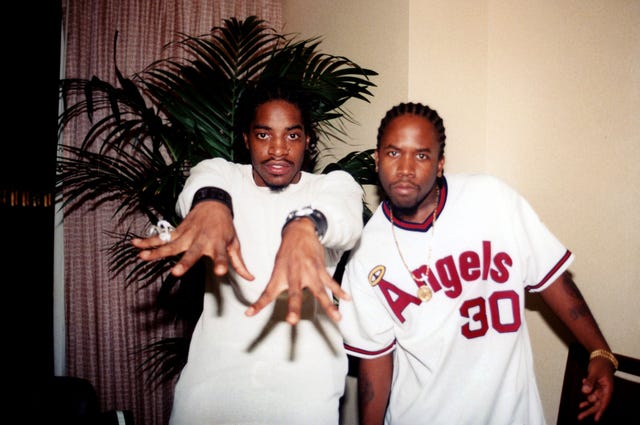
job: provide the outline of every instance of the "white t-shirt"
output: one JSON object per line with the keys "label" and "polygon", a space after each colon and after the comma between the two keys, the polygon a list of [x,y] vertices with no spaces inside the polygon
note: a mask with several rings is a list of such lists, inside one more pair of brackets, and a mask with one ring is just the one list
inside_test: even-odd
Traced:
{"label": "white t-shirt", "polygon": [[177,210],[184,216],[190,208],[194,193],[201,187],[212,186],[226,190],[232,197],[235,225],[246,266],[255,277],[255,281],[246,281],[231,271],[227,279],[217,279],[211,274],[206,285],[203,311],[192,336],[188,361],[176,385],[170,423],[175,425],[238,424],[338,424],[339,398],[344,392],[347,360],[338,328],[311,296],[304,302],[302,320],[294,328],[284,321],[287,309],[287,299],[278,300],[253,317],[244,316],[248,302],[254,302],[262,293],[270,277],[281,238],[282,227],[289,212],[308,205],[320,210],[327,218],[328,228],[322,241],[325,248],[327,269],[332,275],[343,252],[353,247],[362,230],[362,189],[348,173],[339,171],[323,175],[303,173],[299,182],[277,191],[255,185],[250,165],[239,165],[217,158],[204,161],[193,168],[178,201]]}

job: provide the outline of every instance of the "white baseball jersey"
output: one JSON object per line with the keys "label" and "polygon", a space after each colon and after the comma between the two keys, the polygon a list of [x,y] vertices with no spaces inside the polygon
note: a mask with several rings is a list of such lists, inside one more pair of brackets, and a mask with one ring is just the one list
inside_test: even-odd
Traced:
{"label": "white baseball jersey", "polygon": [[[385,420],[389,424],[496,425],[541,424],[545,422],[535,379],[530,341],[525,319],[525,291],[542,291],[564,272],[573,260],[573,255],[549,231],[524,198],[498,179],[481,175],[450,175],[443,181],[434,227],[432,215],[422,224],[404,222],[394,217],[396,239],[400,250],[415,279],[404,266],[393,238],[388,204],[383,202],[366,225],[359,243],[353,251],[342,281],[343,288],[352,295],[352,301],[339,303],[343,318],[340,324],[348,354],[364,358],[375,358],[393,351],[394,363],[391,394]],[[433,297],[424,303],[417,295],[418,288],[427,286]],[[426,278],[427,262],[431,270]]]}
{"label": "white baseball jersey", "polygon": [[201,187],[213,186],[226,190],[232,197],[235,225],[245,264],[256,280],[246,282],[232,270],[227,278],[207,281],[202,314],[193,333],[187,363],[176,384],[170,423],[175,425],[242,424],[338,424],[339,400],[344,391],[347,368],[347,359],[342,338],[334,322],[327,317],[311,295],[303,304],[301,320],[294,328],[283,320],[287,312],[287,297],[278,300],[253,317],[244,316],[249,303],[258,299],[269,280],[281,239],[281,230],[290,211],[309,205],[321,211],[327,219],[328,227],[323,239],[327,269],[333,273],[343,251],[353,247],[362,231],[362,189],[347,172],[338,171],[323,175],[303,173],[299,182],[280,190],[255,186],[251,166],[233,164],[219,158],[204,161],[193,168],[178,201],[178,210],[184,215],[190,208],[194,193]]}

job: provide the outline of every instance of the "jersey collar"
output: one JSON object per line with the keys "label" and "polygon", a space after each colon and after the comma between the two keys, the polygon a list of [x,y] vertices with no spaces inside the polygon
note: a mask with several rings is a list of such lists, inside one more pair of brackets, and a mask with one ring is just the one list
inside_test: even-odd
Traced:
{"label": "jersey collar", "polygon": [[[433,214],[429,214],[426,220],[420,223],[416,223],[405,221],[394,216],[394,222],[395,226],[401,229],[410,231],[427,232],[433,224]],[[440,217],[445,206],[448,194],[448,186],[446,178],[446,177],[439,178],[440,184],[440,195],[438,204],[436,207],[436,221]],[[382,210],[387,220],[390,221],[390,204],[388,199],[385,199],[382,204]]]}

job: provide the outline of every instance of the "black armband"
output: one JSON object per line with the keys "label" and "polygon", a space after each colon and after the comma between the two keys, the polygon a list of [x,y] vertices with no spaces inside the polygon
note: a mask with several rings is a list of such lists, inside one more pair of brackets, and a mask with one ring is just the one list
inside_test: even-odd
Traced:
{"label": "black armband", "polygon": [[196,191],[194,195],[193,200],[191,205],[191,209],[196,205],[201,202],[210,200],[217,201],[222,203],[228,207],[233,218],[233,209],[231,196],[225,190],[215,187],[204,187]]}
{"label": "black armband", "polygon": [[296,210],[290,212],[285,221],[283,228],[292,221],[305,217],[311,219],[315,227],[316,234],[321,240],[325,234],[327,230],[327,222],[326,218],[323,213],[309,206]]}

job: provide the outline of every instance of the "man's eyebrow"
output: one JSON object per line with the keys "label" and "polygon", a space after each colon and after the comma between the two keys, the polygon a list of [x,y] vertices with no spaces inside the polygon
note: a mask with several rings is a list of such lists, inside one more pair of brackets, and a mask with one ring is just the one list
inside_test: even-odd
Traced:
{"label": "man's eyebrow", "polygon": [[[393,144],[390,144],[383,147],[381,148],[384,149],[388,149],[399,150],[403,150],[397,146]],[[422,148],[416,149],[417,152],[430,152],[433,150],[429,147],[426,147]]]}
{"label": "man's eyebrow", "polygon": [[[251,129],[271,130],[272,130],[272,128],[266,125],[260,124],[254,124]],[[285,130],[288,131],[299,129],[299,130],[303,130],[303,126],[301,124],[297,124],[295,125],[290,127],[286,127]]]}

